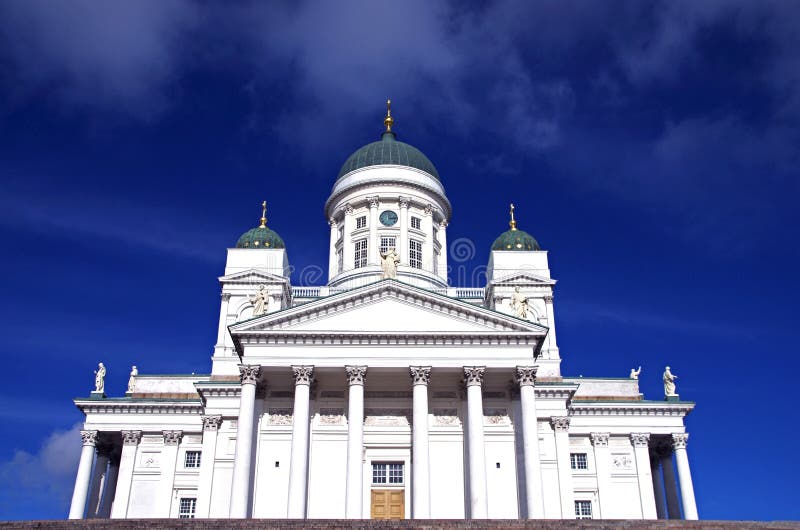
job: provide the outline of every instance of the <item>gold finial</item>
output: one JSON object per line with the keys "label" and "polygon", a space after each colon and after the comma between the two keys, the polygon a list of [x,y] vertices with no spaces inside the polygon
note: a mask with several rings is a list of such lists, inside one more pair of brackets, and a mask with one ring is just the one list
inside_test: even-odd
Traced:
{"label": "gold finial", "polygon": [[510,229],[513,230],[517,230],[516,227],[516,222],[514,216],[515,207],[514,206],[512,202],[510,205],[510,215],[511,219],[509,223]]}
{"label": "gold finial", "polygon": [[267,223],[266,214],[266,201],[262,201],[262,215],[260,221],[260,228],[266,228],[266,221]]}
{"label": "gold finial", "polygon": [[387,104],[387,114],[385,119],[384,120],[384,124],[386,127],[386,132],[391,132],[391,129],[394,121],[391,115],[391,100],[387,98],[386,106]]}

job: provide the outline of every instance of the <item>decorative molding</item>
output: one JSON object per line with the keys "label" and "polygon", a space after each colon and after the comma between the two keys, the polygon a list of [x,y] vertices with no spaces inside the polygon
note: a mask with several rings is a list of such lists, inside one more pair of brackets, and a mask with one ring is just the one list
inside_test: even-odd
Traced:
{"label": "decorative molding", "polygon": [[314,366],[306,365],[297,365],[292,367],[295,385],[306,385],[310,386],[314,378]]}
{"label": "decorative molding", "polygon": [[344,413],[343,409],[339,408],[320,408],[319,413],[319,423],[326,425],[340,425],[344,423]]}
{"label": "decorative molding", "polygon": [[442,409],[435,409],[433,410],[435,424],[439,426],[456,426],[460,425],[460,419],[458,415],[458,410],[454,408],[444,408]]}
{"label": "decorative molding", "polygon": [[222,421],[222,415],[204,415],[202,417],[203,431],[218,431]]}
{"label": "decorative molding", "polygon": [[174,446],[179,445],[183,436],[183,432],[179,430],[177,431],[163,431],[163,438],[164,444],[170,446]]}
{"label": "decorative molding", "polygon": [[367,197],[367,200],[370,208],[378,208],[379,206],[379,197],[377,196],[373,196],[371,197]]}
{"label": "decorative molding", "polygon": [[399,196],[398,199],[398,204],[400,208],[408,208],[410,204],[410,199],[409,197]]}
{"label": "decorative molding", "polygon": [[412,413],[412,409],[366,409],[364,426],[401,426],[410,425]]}
{"label": "decorative molding", "polygon": [[515,375],[518,382],[520,386],[533,386],[536,378],[538,367],[534,366],[517,366]]}
{"label": "decorative molding", "polygon": [[675,417],[684,417],[693,410],[694,405],[679,404],[675,406],[671,406],[665,402],[656,404],[632,401],[628,403],[598,403],[590,404],[573,402],[569,408],[570,416],[652,416]]}
{"label": "decorative molding", "polygon": [[203,412],[203,407],[200,400],[170,401],[150,401],[146,400],[140,401],[127,400],[113,401],[108,400],[97,400],[76,402],[76,406],[85,414],[178,414],[201,415]]}
{"label": "decorative molding", "polygon": [[633,468],[633,460],[631,456],[627,453],[622,453],[618,454],[612,454],[611,462],[614,469],[621,470],[629,470]]}
{"label": "decorative molding", "polygon": [[590,434],[590,438],[593,446],[598,447],[607,447],[610,435],[610,433],[600,433],[594,432]]}
{"label": "decorative molding", "polygon": [[261,365],[239,365],[240,381],[242,385],[248,384],[257,385],[260,375]]}
{"label": "decorative molding", "polygon": [[507,409],[501,408],[496,409],[484,409],[483,413],[484,417],[484,423],[490,425],[506,425],[510,424],[510,420]]}
{"label": "decorative molding", "polygon": [[292,409],[286,408],[270,408],[268,412],[268,424],[273,425],[291,425],[293,422],[293,413]]}
{"label": "decorative molding", "polygon": [[98,435],[98,431],[82,430],[81,429],[80,434],[83,446],[95,446],[97,441]]}
{"label": "decorative molding", "polygon": [[632,445],[636,448],[647,448],[649,445],[650,433],[631,433],[630,437]]}
{"label": "decorative molding", "polygon": [[685,449],[687,445],[688,441],[689,435],[688,433],[674,433],[671,435],[672,439],[672,444],[674,449]]}
{"label": "decorative molding", "polygon": [[194,384],[197,391],[204,399],[211,397],[239,397],[241,394],[241,387],[239,382],[218,383],[212,382],[202,382]]}
{"label": "decorative molding", "polygon": [[467,387],[472,386],[481,386],[482,384],[485,371],[485,367],[481,366],[473,366],[471,367],[463,367],[464,375],[464,383]]}
{"label": "decorative molding", "polygon": [[434,208],[432,204],[428,203],[427,203],[424,208],[424,213],[427,215],[432,215],[434,211]]}
{"label": "decorative molding", "polygon": [[551,425],[554,431],[559,432],[568,432],[569,430],[571,419],[567,416],[551,416],[550,421]]}
{"label": "decorative molding", "polygon": [[349,385],[364,385],[367,371],[367,366],[345,366],[346,375]]}
{"label": "decorative molding", "polygon": [[412,385],[428,385],[430,381],[431,366],[410,366],[409,369],[410,376],[412,380]]}
{"label": "decorative molding", "polygon": [[352,205],[350,203],[346,203],[344,206],[344,212],[348,215],[354,214],[353,213],[354,209]]}
{"label": "decorative molding", "polygon": [[132,431],[125,430],[121,431],[123,445],[132,445],[136,446],[140,443],[142,436],[142,431],[136,430]]}
{"label": "decorative molding", "polygon": [[553,296],[551,295],[547,295],[543,297],[543,298],[546,304],[552,304],[553,302]]}
{"label": "decorative molding", "polygon": [[279,332],[281,331],[264,330],[235,332],[237,345],[268,345],[341,346],[382,346],[386,345],[407,346],[498,346],[502,345],[521,346],[538,346],[541,336],[525,333],[483,332],[466,333],[460,332],[447,333],[427,332],[409,336],[407,332],[366,334],[354,332]]}

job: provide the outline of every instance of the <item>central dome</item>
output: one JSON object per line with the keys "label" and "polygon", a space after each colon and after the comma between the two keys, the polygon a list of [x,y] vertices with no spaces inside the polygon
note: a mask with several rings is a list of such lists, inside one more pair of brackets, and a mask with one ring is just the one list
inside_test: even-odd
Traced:
{"label": "central dome", "polygon": [[395,133],[388,131],[382,134],[381,140],[365,145],[350,155],[340,169],[337,179],[357,169],[374,166],[391,165],[411,167],[425,172],[439,180],[439,176],[435,167],[425,154],[413,146],[396,140]]}

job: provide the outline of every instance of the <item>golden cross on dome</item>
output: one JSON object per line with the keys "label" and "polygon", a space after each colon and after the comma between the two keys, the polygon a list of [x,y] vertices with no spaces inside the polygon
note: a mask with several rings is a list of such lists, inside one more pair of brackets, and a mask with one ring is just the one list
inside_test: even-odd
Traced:
{"label": "golden cross on dome", "polygon": [[510,215],[511,219],[509,223],[511,230],[516,230],[516,222],[514,217],[514,213],[515,209],[513,202],[510,205]]}
{"label": "golden cross on dome", "polygon": [[260,228],[265,228],[266,226],[267,219],[266,218],[266,209],[267,209],[266,205],[266,201],[262,201],[262,216],[260,220]]}
{"label": "golden cross on dome", "polygon": [[391,115],[391,100],[387,98],[386,106],[387,104],[387,114],[385,119],[384,120],[384,124],[386,127],[386,132],[391,132],[391,129],[394,121]]}

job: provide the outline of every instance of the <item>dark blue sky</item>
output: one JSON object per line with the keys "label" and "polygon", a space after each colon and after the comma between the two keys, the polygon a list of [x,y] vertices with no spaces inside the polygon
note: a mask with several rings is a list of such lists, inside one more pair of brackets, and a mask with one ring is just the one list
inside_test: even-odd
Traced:
{"label": "dark blue sky", "polygon": [[3,384],[0,393],[0,518],[65,518],[76,466],[79,415],[70,398],[89,394],[97,361],[107,363],[109,394],[122,395],[131,363],[143,373],[208,373],[215,335],[225,250],[258,221],[260,200],[268,200],[270,225],[286,240],[290,262],[297,268],[327,265],[328,229],[322,208],[341,164],[354,149],[379,137],[386,98],[391,96],[398,138],[422,149],[437,166],[454,210],[447,237],[472,241],[471,260],[450,262],[465,278],[486,262],[492,240],[506,228],[508,202],[516,203],[519,223],[547,249],[557,286],[555,307],[565,375],[626,376],[630,368],[642,364],[642,389],[650,400],[663,396],[660,375],[665,363],[674,368],[681,396],[699,404],[687,420],[691,464],[701,518],[800,519],[795,490],[798,419],[792,387],[799,369],[796,347],[800,109],[800,3],[787,1],[481,2],[469,7],[441,2],[199,3],[177,0],[122,2],[8,0],[0,4],[0,206],[2,303],[0,325]]}

